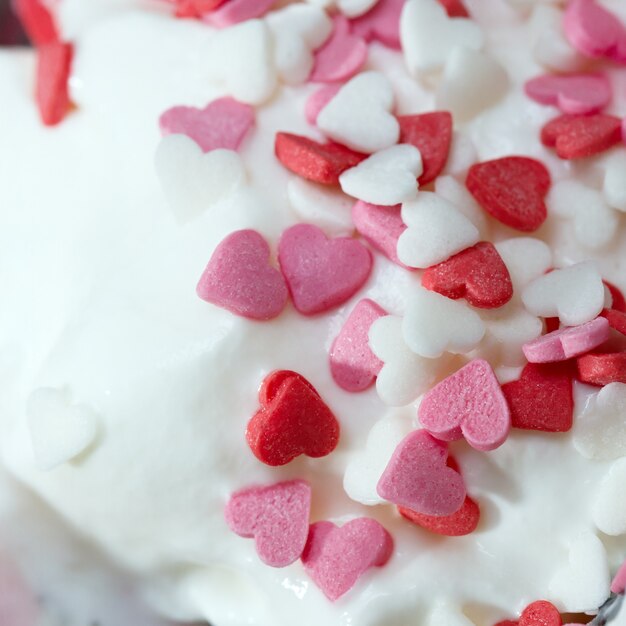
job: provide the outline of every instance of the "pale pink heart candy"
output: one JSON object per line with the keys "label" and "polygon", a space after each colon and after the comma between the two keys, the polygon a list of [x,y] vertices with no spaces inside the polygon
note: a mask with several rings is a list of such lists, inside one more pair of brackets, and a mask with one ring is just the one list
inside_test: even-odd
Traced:
{"label": "pale pink heart candy", "polygon": [[371,567],[382,567],[390,560],[393,550],[393,538],[379,522],[369,518],[356,518],[339,527],[328,521],[317,522],[310,527],[308,541],[302,557],[302,562],[307,573],[330,600],[335,601],[351,589],[360,577]]}
{"label": "pale pink heart candy", "polygon": [[539,103],[557,106],[562,112],[570,114],[590,114],[600,111],[610,102],[612,95],[610,82],[603,74],[553,75],[548,74],[537,77],[526,82],[525,91],[528,96]]}
{"label": "pale pink heart candy", "polygon": [[228,525],[232,531],[243,537],[250,538],[254,537],[257,553],[263,562],[273,567],[285,567],[296,561],[302,554],[306,544],[309,530],[309,520],[311,501],[311,486],[303,480],[292,480],[265,487],[254,487],[243,489],[232,495],[226,507],[225,516]]}
{"label": "pale pink heart candy", "polygon": [[229,0],[215,10],[205,14],[202,19],[212,25],[218,28],[223,28],[262,16],[268,11],[277,0]]}
{"label": "pale pink heart candy", "polygon": [[626,29],[617,17],[593,0],[571,0],[564,14],[563,24],[566,37],[575,48],[584,54],[592,58],[606,57],[620,63],[626,63]]}
{"label": "pale pink heart candy", "polygon": [[349,21],[343,16],[339,15],[334,18],[334,29],[331,36],[315,53],[315,63],[309,79],[312,82],[333,83],[347,80],[356,74],[366,61],[368,53],[368,45],[362,37],[352,34]]}
{"label": "pale pink heart candy", "polygon": [[619,594],[623,594],[626,589],[626,560],[620,567],[618,571],[612,581],[610,589],[612,593]]}
{"label": "pale pink heart candy", "polygon": [[453,374],[445,379],[424,395],[418,410],[418,417],[421,425],[434,436],[444,441],[454,441],[464,437],[471,446],[482,451],[490,451],[500,446],[506,439],[512,426],[509,408],[498,381],[489,363],[481,359],[475,359]]}
{"label": "pale pink heart candy", "polygon": [[397,49],[401,48],[399,31],[400,17],[405,1],[406,0],[379,0],[379,2],[367,13],[351,21],[352,29],[353,34],[362,37],[367,41],[376,40],[391,48]]}
{"label": "pale pink heart candy", "polygon": [[40,621],[41,616],[36,596],[24,580],[13,562],[4,557],[0,557],[0,625],[5,626],[36,626]]}
{"label": "pale pink heart candy", "polygon": [[324,86],[312,93],[307,100],[305,106],[305,117],[308,123],[312,125],[316,124],[318,115],[322,110],[333,98],[343,86],[341,84]]}
{"label": "pale pink heart candy", "polygon": [[534,363],[545,363],[563,361],[586,353],[599,346],[609,338],[610,332],[610,326],[608,320],[602,316],[578,326],[561,328],[523,345],[523,352],[529,362]]}
{"label": "pale pink heart candy", "polygon": [[224,97],[211,102],[203,109],[184,106],[176,106],[164,112],[159,119],[161,133],[165,136],[171,134],[183,134],[194,140],[205,153],[217,149],[237,150],[244,138],[255,122],[254,109],[248,105],[241,103],[231,97]]}
{"label": "pale pink heart candy", "polygon": [[425,430],[416,430],[409,434],[398,446],[377,485],[377,493],[385,500],[423,514],[442,516],[451,515],[460,509],[465,499],[466,489],[461,474],[447,466],[448,450],[447,444],[434,438]]}
{"label": "pale pink heart candy", "polygon": [[370,275],[372,264],[372,256],[368,249],[355,239],[348,237],[328,239],[318,227],[308,224],[298,224],[284,231],[279,242],[278,255],[280,266],[297,310],[305,315],[311,315],[325,311],[346,301],[358,291]]}
{"label": "pale pink heart candy", "polygon": [[400,206],[381,206],[359,201],[352,208],[352,220],[357,231],[375,248],[384,254],[392,261],[402,267],[406,267],[399,259],[397,255],[397,248],[398,240],[407,227],[402,220]]}
{"label": "pale pink heart candy", "polygon": [[372,351],[369,346],[369,331],[373,323],[378,319],[387,315],[386,311],[375,302],[369,299],[363,299],[357,303],[332,345],[330,352],[330,364],[332,377],[340,387],[348,391],[354,392],[363,391],[372,385],[384,364]]}
{"label": "pale pink heart candy", "polygon": [[216,248],[197,286],[197,294],[202,299],[244,317],[257,320],[267,320],[278,316],[285,306],[288,299],[288,291],[282,273],[269,265],[270,251],[269,245],[259,233],[253,230],[242,230],[231,233]]}

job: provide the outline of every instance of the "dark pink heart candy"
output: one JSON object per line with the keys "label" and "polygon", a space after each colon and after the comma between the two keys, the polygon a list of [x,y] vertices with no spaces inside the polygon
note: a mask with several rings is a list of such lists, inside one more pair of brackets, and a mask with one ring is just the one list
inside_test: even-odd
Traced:
{"label": "dark pink heart candy", "polygon": [[257,320],[267,320],[278,316],[284,308],[288,299],[288,291],[282,273],[269,265],[270,247],[259,233],[253,230],[241,230],[230,234],[218,245],[197,285],[197,294],[202,299],[244,317]]}
{"label": "dark pink heart candy", "polygon": [[369,12],[352,20],[351,23],[353,33],[364,38],[368,42],[374,40],[378,41],[391,48],[400,49],[400,18],[405,0],[379,0]]}

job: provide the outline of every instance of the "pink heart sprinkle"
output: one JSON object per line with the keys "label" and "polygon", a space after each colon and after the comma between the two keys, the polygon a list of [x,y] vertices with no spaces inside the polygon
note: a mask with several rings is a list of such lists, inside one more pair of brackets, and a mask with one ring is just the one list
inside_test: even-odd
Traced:
{"label": "pink heart sprinkle", "polygon": [[203,15],[202,19],[206,22],[217,28],[224,28],[251,19],[260,17],[267,13],[276,0],[229,0],[215,10]]}
{"label": "pink heart sprinkle", "polygon": [[269,265],[270,251],[269,245],[259,233],[253,230],[240,230],[230,234],[217,246],[197,286],[197,294],[202,299],[244,317],[257,320],[267,320],[278,316],[285,306],[288,298],[288,291],[282,273]]}
{"label": "pink heart sprinkle", "polygon": [[332,377],[340,387],[348,391],[355,392],[363,391],[372,385],[384,364],[372,351],[369,346],[369,329],[378,318],[388,315],[386,311],[375,302],[369,299],[363,299],[357,303],[331,347],[330,354],[330,364]]}
{"label": "pink heart sprinkle", "polygon": [[544,104],[557,106],[562,112],[570,114],[589,114],[601,111],[611,100],[611,86],[607,78],[601,74],[580,74],[567,76],[553,75],[543,75],[527,81],[525,85],[526,94],[535,101]]}
{"label": "pink heart sprinkle", "polygon": [[534,363],[546,363],[562,361],[585,354],[603,343],[610,337],[610,325],[608,320],[602,316],[576,327],[567,327],[556,330],[523,345],[523,352],[529,362]]}
{"label": "pink heart sprinkle", "polygon": [[564,14],[563,26],[567,38],[572,45],[582,53],[591,58],[599,58],[606,57],[620,63],[626,63],[626,29],[615,15],[601,6],[594,0],[571,0]]}
{"label": "pink heart sprinkle", "polygon": [[36,596],[24,580],[14,563],[5,557],[0,557],[0,625],[5,626],[34,626],[40,622],[41,616]]}
{"label": "pink heart sprinkle", "polygon": [[626,589],[626,560],[620,567],[618,571],[612,581],[610,589],[612,593],[619,594],[623,594]]}
{"label": "pink heart sprinkle", "polygon": [[335,601],[351,589],[362,574],[372,567],[382,567],[390,560],[393,550],[393,541],[391,536],[381,524],[371,518],[357,518],[339,527],[328,521],[317,522],[310,527],[308,541],[302,557],[302,562],[307,573],[330,600]]}
{"label": "pink heart sprinkle", "polygon": [[343,16],[339,15],[334,18],[334,29],[331,36],[315,53],[315,63],[309,80],[313,82],[331,83],[347,80],[356,74],[366,61],[368,53],[368,47],[366,41],[361,37],[351,33],[350,22]]}
{"label": "pink heart sprinkle", "polygon": [[498,381],[489,363],[481,359],[475,359],[453,374],[445,379],[424,395],[418,410],[418,417],[421,425],[434,436],[444,441],[454,441],[464,437],[471,446],[482,451],[489,451],[501,446],[510,432],[511,420],[509,408]]}
{"label": "pink heart sprinkle", "polygon": [[224,97],[211,102],[203,109],[184,106],[178,106],[171,108],[163,113],[159,120],[160,129],[163,136],[171,134],[182,134],[186,135],[195,141],[205,153],[217,149],[237,150],[246,135],[255,122],[254,109],[229,97]]}
{"label": "pink heart sprinkle", "polygon": [[368,278],[372,268],[372,259],[370,251],[358,241],[349,237],[341,237],[329,240],[318,227],[308,224],[298,224],[284,231],[281,237],[278,250],[279,262],[297,310],[306,316],[325,311],[346,301],[358,291]]}
{"label": "pink heart sprinkle", "polygon": [[379,0],[379,2],[367,13],[351,21],[352,29],[353,34],[361,37],[368,41],[376,40],[391,48],[399,50],[401,47],[399,30],[400,18],[405,0]]}
{"label": "pink heart sprinkle", "polygon": [[343,86],[339,84],[340,85],[330,85],[324,86],[312,93],[307,100],[305,106],[305,117],[308,123],[312,125],[316,125],[317,118],[324,107],[331,101],[341,88]]}
{"label": "pink heart sprinkle", "polygon": [[400,235],[407,229],[401,218],[401,209],[400,205],[392,206],[381,206],[368,203],[359,200],[352,208],[352,219],[356,229],[372,246],[384,254],[392,261],[402,267],[406,267],[397,257],[397,245]]}
{"label": "pink heart sprinkle", "polygon": [[465,499],[466,489],[461,474],[447,466],[448,450],[447,444],[434,438],[425,430],[417,430],[409,434],[398,446],[377,485],[377,493],[385,500],[423,514],[441,516],[451,515],[460,509]]}
{"label": "pink heart sprinkle", "polygon": [[226,507],[225,516],[227,523],[231,530],[240,536],[248,538],[254,537],[257,553],[264,563],[273,567],[285,567],[296,561],[302,554],[306,544],[309,530],[309,520],[311,500],[311,486],[303,480],[293,480],[266,487],[252,487],[241,490],[232,495]]}

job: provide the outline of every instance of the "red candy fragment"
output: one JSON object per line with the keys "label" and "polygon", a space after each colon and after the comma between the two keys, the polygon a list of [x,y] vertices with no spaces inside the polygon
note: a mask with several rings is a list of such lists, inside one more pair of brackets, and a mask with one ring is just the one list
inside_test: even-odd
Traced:
{"label": "red candy fragment", "polygon": [[338,442],[340,429],[336,417],[323,401],[311,383],[298,373],[286,370],[279,370],[271,373],[265,378],[259,392],[259,399],[261,407],[248,423],[246,438],[251,450],[259,460],[271,466],[285,465],[301,454],[316,458],[325,456],[334,450]]}
{"label": "red candy fragment", "polygon": [[366,158],[366,156],[336,143],[321,144],[306,137],[288,133],[280,132],[276,134],[275,145],[275,153],[278,159],[286,168],[304,178],[319,183],[330,185],[339,183],[339,177],[344,171],[353,167]]}
{"label": "red candy fragment", "polygon": [[626,352],[617,352],[615,353],[595,353],[582,356],[577,359],[578,377],[581,382],[597,386],[604,386],[615,382],[626,383]]}
{"label": "red candy fragment", "polygon": [[489,309],[500,307],[509,301],[514,293],[508,269],[494,246],[488,242],[481,242],[428,269],[422,275],[422,285],[427,289],[434,291],[452,299],[457,299],[465,297],[470,304],[476,307]]}
{"label": "red candy fragment", "polygon": [[612,309],[604,309],[600,315],[606,318],[609,322],[609,326],[621,334],[626,335],[626,313],[618,310]]}
{"label": "red candy fragment", "polygon": [[46,126],[52,126],[60,123],[70,109],[70,101],[68,89],[68,83],[71,67],[73,52],[72,44],[56,42],[40,46],[38,52],[36,99],[42,121]]}
{"label": "red candy fragment", "polygon": [[480,516],[480,510],[478,504],[467,495],[462,506],[457,512],[447,516],[439,516],[427,515],[416,512],[404,507],[398,507],[398,511],[405,519],[434,533],[446,536],[463,536],[472,533],[476,528],[479,522]]}
{"label": "red candy fragment", "polygon": [[511,156],[476,164],[470,168],[466,182],[466,186],[481,206],[496,219],[506,225],[521,231],[530,232],[538,229],[548,216],[544,199],[550,187],[551,181],[549,172],[541,162],[527,157]]}
{"label": "red candy fragment", "polygon": [[520,379],[502,385],[502,390],[509,406],[513,427],[528,430],[535,430],[549,432],[567,432],[572,428],[574,407],[571,369],[565,364],[539,364],[529,363],[524,367]]}
{"label": "red candy fragment", "polygon": [[39,46],[57,42],[59,41],[59,34],[53,16],[44,3],[40,0],[14,0],[13,4],[13,8],[19,19],[30,40],[34,45]]}
{"label": "red candy fragment", "polygon": [[605,151],[618,144],[622,141],[622,123],[620,119],[614,116],[605,114],[595,114],[586,116],[562,115],[547,123],[541,131],[541,141],[545,146],[556,148],[557,155],[563,159],[575,159],[589,157]]}
{"label": "red candy fragment", "polygon": [[533,603],[526,607],[522,613],[518,622],[519,626],[562,626],[562,619],[560,614],[554,605],[547,601],[541,600]]}
{"label": "red candy fragment", "polygon": [[466,18],[470,17],[469,13],[461,0],[438,0],[441,5],[445,8],[447,13],[449,17],[461,17]]}
{"label": "red candy fragment", "polygon": [[420,185],[425,185],[438,177],[444,168],[448,158],[452,137],[452,115],[446,111],[437,111],[435,112],[416,115],[401,116],[397,118],[400,125],[400,136],[399,143],[406,143],[417,147],[422,155],[423,171],[418,180]]}

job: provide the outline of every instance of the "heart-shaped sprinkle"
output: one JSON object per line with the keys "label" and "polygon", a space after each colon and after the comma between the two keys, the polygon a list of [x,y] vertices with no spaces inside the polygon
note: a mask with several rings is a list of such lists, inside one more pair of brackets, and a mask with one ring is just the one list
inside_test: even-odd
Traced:
{"label": "heart-shaped sprinkle", "polygon": [[[613,463],[611,467],[600,483],[592,510],[594,522],[600,531],[611,536],[618,536],[626,533],[626,503],[623,497],[624,487],[626,480],[626,459],[620,459]],[[619,571],[611,586],[611,592],[620,593],[624,590],[623,582],[619,582],[620,574]],[[626,566],[621,576],[626,576]]]}
{"label": "heart-shaped sprinkle", "polygon": [[181,18],[200,18],[205,14],[215,9],[224,3],[227,0],[175,0],[176,9],[175,12],[175,16]]}
{"label": "heart-shaped sprinkle", "polygon": [[341,84],[333,84],[320,87],[317,91],[313,92],[306,102],[305,107],[305,117],[308,123],[312,125],[316,125],[319,114],[324,107],[328,104],[341,88]]}
{"label": "heart-shaped sprinkle", "polygon": [[264,238],[255,230],[240,230],[230,234],[217,246],[197,285],[197,294],[201,299],[226,309],[237,315],[256,320],[267,320],[277,317],[285,307],[288,297],[288,291],[282,274],[270,265],[270,248]]}
{"label": "heart-shaped sprinkle", "polygon": [[261,407],[248,423],[246,438],[251,450],[260,461],[271,466],[285,465],[301,454],[316,458],[328,455],[336,448],[339,438],[339,425],[336,418],[315,389],[304,377],[292,371],[281,370],[270,373],[264,380],[259,392],[259,399]]}
{"label": "heart-shaped sprinkle", "polygon": [[421,356],[428,358],[437,358],[445,352],[466,353],[476,347],[485,334],[485,326],[478,314],[463,303],[455,301],[423,288],[417,288],[412,291],[408,301],[402,327],[404,339],[411,350]]}
{"label": "heart-shaped sprinkle", "polygon": [[73,44],[58,42],[53,42],[37,47],[37,67],[36,100],[42,122],[47,126],[53,126],[61,122],[67,114],[71,106],[68,87],[73,55]]}
{"label": "heart-shaped sprinkle", "polygon": [[367,59],[368,47],[364,39],[351,33],[349,21],[344,17],[340,15],[334,18],[334,28],[331,36],[322,47],[316,50],[314,66],[309,80],[313,82],[331,83],[345,81],[355,75],[361,68]]}
{"label": "heart-shaped sprinkle", "polygon": [[447,466],[448,450],[447,444],[434,438],[424,430],[418,430],[409,434],[398,446],[377,485],[377,492],[385,500],[420,513],[429,515],[446,516],[457,512],[462,506],[466,496],[464,481],[458,472]]}
{"label": "heart-shaped sprinkle", "polygon": [[333,143],[321,144],[306,137],[282,132],[278,132],[275,139],[275,153],[277,158],[286,168],[304,178],[311,181],[329,185],[339,183],[339,176],[345,171],[355,166],[367,157],[366,155],[355,152],[341,145]]}
{"label": "heart-shaped sprinkle", "polygon": [[545,146],[555,148],[558,156],[562,159],[576,159],[590,157],[606,151],[622,142],[622,121],[615,116],[597,113],[593,115],[583,116],[563,115],[548,122],[541,130],[541,141]]}
{"label": "heart-shaped sprinkle", "polygon": [[466,182],[466,186],[481,206],[493,217],[504,224],[518,230],[527,232],[537,230],[546,219],[547,211],[544,199],[549,190],[551,181],[549,172],[541,162],[527,157],[510,156],[476,164],[470,168]]}
{"label": "heart-shaped sprinkle", "polygon": [[41,387],[31,393],[27,402],[27,421],[35,462],[39,469],[46,471],[73,460],[94,445],[98,432],[99,416],[90,408],[84,405],[70,403],[67,393],[61,389]]}
{"label": "heart-shaped sprinkle", "polygon": [[354,34],[364,38],[368,42],[375,40],[393,49],[400,49],[400,17],[405,1],[406,0],[379,0],[369,12],[351,21],[352,31]]}
{"label": "heart-shaped sprinkle", "polygon": [[60,38],[54,17],[47,4],[41,0],[14,0],[12,3],[12,9],[18,17],[21,24],[27,34],[28,38],[35,46],[39,47],[59,42]]}
{"label": "heart-shaped sprinkle", "polygon": [[575,421],[573,432],[573,442],[576,450],[586,458],[595,459],[613,459],[626,456],[626,423],[624,419],[626,412],[626,384],[615,382],[605,386],[596,394],[590,397],[582,413]]}
{"label": "heart-shaped sprinkle", "polygon": [[391,206],[414,199],[417,195],[418,184],[417,179],[422,171],[422,162],[420,153],[413,145],[399,144],[376,153],[340,175],[339,182],[344,192],[362,201],[378,205]]}
{"label": "heart-shaped sprinkle", "polygon": [[311,315],[325,311],[346,301],[356,293],[369,277],[372,265],[372,256],[368,249],[358,241],[349,237],[334,238],[329,240],[318,227],[308,224],[298,224],[288,229],[282,234],[279,244],[278,255],[280,266],[297,310],[306,315]]}
{"label": "heart-shaped sprinkle", "polygon": [[556,365],[542,365],[529,363],[525,366],[519,380],[509,382],[501,386],[510,410],[512,426],[516,428],[549,432],[568,432],[572,427],[574,406],[571,368],[560,364]]}
{"label": "heart-shaped sprinkle", "polygon": [[623,335],[626,335],[626,313],[613,309],[604,309],[601,314],[601,316],[606,318],[608,322],[610,327]]}
{"label": "heart-shaped sprinkle", "polygon": [[434,185],[435,193],[451,203],[468,218],[477,229],[482,239],[486,239],[490,228],[490,224],[488,224],[488,217],[476,202],[463,183],[459,182],[455,176],[458,175],[465,178],[467,170],[476,159],[474,154],[467,166],[463,166],[456,174],[448,174],[437,178]]}
{"label": "heart-shaped sprinkle", "polygon": [[371,299],[363,299],[357,303],[331,347],[330,352],[330,367],[333,378],[338,385],[347,391],[356,392],[365,390],[373,384],[379,371],[383,367],[383,363],[371,350],[369,346],[369,331],[372,324],[378,319],[387,315],[386,311]]}
{"label": "heart-shaped sprinkle", "polygon": [[402,219],[408,228],[398,237],[397,254],[401,262],[410,267],[425,268],[444,261],[453,255],[476,243],[479,237],[478,229],[453,204],[432,192],[420,192],[416,200],[403,203],[402,208]]}
{"label": "heart-shaped sprinkle", "polygon": [[548,601],[540,600],[529,604],[521,614],[518,622],[519,626],[562,626],[562,621],[561,616],[557,608]]}
{"label": "heart-shaped sprinkle", "polygon": [[307,573],[330,600],[335,601],[349,591],[366,571],[372,567],[382,567],[390,560],[393,550],[393,541],[391,536],[380,523],[370,518],[357,518],[339,527],[330,522],[324,521],[311,525],[307,544],[302,557],[302,562]]}
{"label": "heart-shaped sprinkle", "polygon": [[445,9],[437,0],[408,0],[402,12],[400,22],[400,33],[405,61],[410,72],[417,77],[424,76],[439,70],[444,66],[453,49],[459,45],[474,50],[480,49],[484,42],[484,36],[477,24],[471,20],[463,18],[450,18]]}
{"label": "heart-shaped sprinkle", "polygon": [[413,115],[401,116],[397,118],[400,125],[400,143],[413,145],[418,149],[421,155],[423,167],[422,173],[419,177],[419,185],[425,185],[436,179],[443,170],[448,159],[452,138],[452,115],[446,111],[435,111],[435,112]]}
{"label": "heart-shaped sprinkle", "polygon": [[320,113],[317,118],[317,125],[328,137],[354,150],[366,153],[373,153],[392,146],[397,143],[399,136],[399,125],[392,113],[395,101],[391,84],[383,74],[371,71],[362,73],[345,84]]}
{"label": "heart-shaped sprinkle", "polygon": [[233,99],[226,97],[211,102],[203,109],[184,106],[176,106],[164,112],[159,119],[160,130],[163,135],[176,134],[182,134],[186,135],[195,141],[205,153],[217,149],[237,150],[248,132],[253,126],[255,122],[254,109],[248,105],[240,103]]}
{"label": "heart-shaped sprinkle", "polygon": [[603,184],[603,194],[605,199],[609,206],[619,211],[626,212],[626,177],[623,175],[626,170],[626,154],[622,151],[617,151],[607,158]]}
{"label": "heart-shaped sprinkle", "polygon": [[218,28],[224,28],[260,17],[267,13],[276,0],[229,0],[226,3],[204,15],[205,21]]}
{"label": "heart-shaped sprinkle", "polygon": [[242,186],[245,179],[245,173],[242,161],[238,154],[230,150],[213,150],[205,155],[195,141],[184,135],[175,134],[162,138],[155,156],[155,168],[164,194],[177,221],[182,224],[195,218],[220,201],[226,198]]}
{"label": "heart-shaped sprinkle", "polygon": [[626,352],[618,352],[614,353],[609,353],[587,354],[577,359],[577,369],[578,379],[583,383],[599,386],[604,386],[614,383],[626,383]]}
{"label": "heart-shaped sprinkle", "polygon": [[481,242],[428,269],[422,274],[422,284],[425,288],[453,299],[466,298],[469,303],[475,307],[488,309],[501,307],[513,297],[513,288],[508,269],[494,246],[488,242]]}
{"label": "heart-shaped sprinkle", "polygon": [[471,446],[479,450],[488,451],[495,449],[504,443],[509,433],[511,425],[510,411],[497,379],[489,363],[481,359],[475,359],[453,374],[445,379],[424,395],[418,410],[419,423],[435,437],[444,441],[454,441],[464,437]]}
{"label": "heart-shaped sprinkle", "polygon": [[551,580],[549,586],[550,596],[565,607],[572,613],[594,611],[603,604],[610,593],[610,579],[606,551],[600,539],[595,534],[586,531],[571,540],[569,548],[569,564],[555,574]]}
{"label": "heart-shaped sprinkle", "polygon": [[477,503],[467,495],[462,506],[457,512],[447,516],[438,516],[421,514],[404,507],[398,507],[399,512],[404,518],[417,525],[436,534],[447,536],[464,536],[472,533],[478,525],[480,518],[480,509]]}
{"label": "heart-shaped sprinkle", "polygon": [[465,6],[461,0],[437,0],[445,9],[449,17],[458,17],[469,18],[470,16]]}
{"label": "heart-shaped sprinkle", "polygon": [[17,566],[7,555],[3,554],[0,558],[0,588],[2,592],[0,596],[0,616],[2,620],[2,626],[35,626],[40,625],[48,619],[42,612],[39,601],[33,589],[27,584]]}
{"label": "heart-shaped sprinkle", "polygon": [[392,261],[397,264],[405,267],[397,257],[397,243],[401,234],[406,230],[406,226],[402,220],[400,206],[381,206],[359,201],[352,207],[352,220],[357,231],[376,249],[380,251]]}
{"label": "heart-shaped sprinkle", "polygon": [[600,58],[605,57],[621,63],[626,63],[626,29],[617,17],[594,0],[572,0],[568,5],[564,14],[563,23],[565,33],[570,43],[578,50],[585,55],[592,58]]}
{"label": "heart-shaped sprinkle", "polygon": [[566,360],[586,353],[604,343],[609,337],[609,323],[605,318],[600,317],[579,326],[564,328],[551,332],[528,343],[523,346],[524,354],[530,363],[548,363]]}
{"label": "heart-shaped sprinkle", "polygon": [[269,486],[245,488],[233,494],[226,505],[225,518],[231,530],[242,537],[254,538],[257,552],[261,560],[266,564],[273,567],[286,567],[300,558],[306,545],[309,529],[309,520],[311,501],[311,486],[303,480],[293,480]]}
{"label": "heart-shaped sprinkle", "polygon": [[611,303],[611,308],[618,311],[626,313],[626,299],[619,288],[613,284],[608,281],[603,280],[604,285],[608,290],[610,294],[612,302]]}
{"label": "heart-shaped sprinkle", "polygon": [[584,114],[597,113],[609,104],[612,96],[611,86],[606,76],[599,74],[584,74],[562,75],[546,74],[530,80],[525,83],[525,92],[532,99],[542,104],[557,106],[563,113],[572,114]]}

